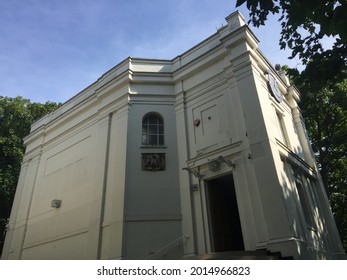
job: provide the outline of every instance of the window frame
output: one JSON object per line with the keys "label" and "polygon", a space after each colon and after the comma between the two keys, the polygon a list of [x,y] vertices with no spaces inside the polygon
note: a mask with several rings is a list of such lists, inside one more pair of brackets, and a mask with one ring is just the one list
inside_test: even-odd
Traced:
{"label": "window frame", "polygon": [[[297,193],[302,213],[307,229],[314,231],[316,231],[317,227],[315,217],[314,208],[317,207],[316,202],[315,195],[313,191],[315,185],[314,181],[315,179],[308,175],[303,169],[291,162],[287,162],[288,165],[287,168],[289,167],[291,172],[291,176]],[[307,182],[310,181],[310,184]]]}
{"label": "window frame", "polygon": [[291,149],[291,144],[289,138],[287,129],[284,117],[284,113],[275,108],[274,108],[276,116],[276,120],[279,132],[279,135],[281,139],[279,139],[282,143],[290,149]]}
{"label": "window frame", "polygon": [[142,120],[142,124],[141,143],[143,147],[164,147],[165,145],[165,134],[164,119],[160,113],[156,112],[148,112],[143,116]]}

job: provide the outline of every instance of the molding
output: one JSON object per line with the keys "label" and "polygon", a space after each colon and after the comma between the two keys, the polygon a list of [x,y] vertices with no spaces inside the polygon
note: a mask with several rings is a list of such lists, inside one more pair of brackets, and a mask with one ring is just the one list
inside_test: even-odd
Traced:
{"label": "molding", "polygon": [[208,160],[209,158],[213,159],[217,157],[217,155],[222,155],[226,158],[230,157],[234,157],[241,153],[242,152],[240,148],[242,141],[238,141],[238,142],[233,143],[220,148],[214,149],[210,152],[210,147],[214,148],[215,144],[207,147],[203,149],[197,150],[197,155],[193,158],[187,160],[186,163],[189,166],[193,164],[195,164],[190,168],[195,168],[203,165],[208,164]]}
{"label": "molding", "polygon": [[154,222],[167,221],[180,221],[182,220],[182,216],[181,214],[177,214],[177,215],[147,215],[142,216],[138,215],[130,216],[125,216],[124,218],[124,222],[145,222],[150,221]]}
{"label": "molding", "polygon": [[175,104],[176,100],[175,99],[175,95],[169,94],[159,94],[161,95],[153,94],[146,94],[130,93],[129,96],[129,103],[130,105],[135,104],[147,104],[152,105],[150,104],[161,105],[171,105]]}
{"label": "molding", "polygon": [[310,166],[307,162],[296,154],[291,150],[284,144],[279,140],[276,137],[276,143],[280,148],[279,150],[280,156],[284,157],[285,159],[290,161],[296,165],[301,167],[311,176],[315,178],[316,178],[317,174],[316,170]]}
{"label": "molding", "polygon": [[144,72],[132,71],[130,81],[131,79],[131,84],[157,84],[162,85],[160,84],[174,85],[172,72],[165,72],[167,73],[159,72]]}
{"label": "molding", "polygon": [[226,56],[228,51],[219,43],[220,44],[216,46],[211,49],[210,49],[186,63],[179,68],[173,71],[173,81],[176,82],[181,81],[179,80],[184,80],[197,73],[203,68],[207,68],[206,67],[214,62],[221,60]]}
{"label": "molding", "polygon": [[305,243],[305,241],[299,238],[293,237],[284,237],[286,238],[270,239],[269,241],[265,242],[261,242],[256,245],[257,250],[258,249],[261,249],[265,248],[269,245],[272,245],[280,243],[293,242]]}
{"label": "molding", "polygon": [[56,235],[52,238],[44,239],[44,240],[40,242],[41,241],[26,243],[23,246],[23,251],[27,249],[28,249],[42,245],[53,242],[57,241],[61,241],[63,239],[69,238],[75,236],[88,233],[88,230],[85,228],[81,229],[76,231],[60,235]]}

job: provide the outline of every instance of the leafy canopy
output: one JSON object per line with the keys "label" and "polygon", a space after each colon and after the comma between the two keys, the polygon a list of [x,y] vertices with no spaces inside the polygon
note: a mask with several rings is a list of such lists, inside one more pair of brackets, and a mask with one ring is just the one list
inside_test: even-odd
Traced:
{"label": "leafy canopy", "polygon": [[[347,0],[237,0],[236,7],[238,7],[245,3],[250,12],[250,23],[257,27],[264,25],[270,13],[279,15],[279,21],[282,28],[280,42],[279,42],[281,49],[289,48],[293,51],[290,59],[298,56],[306,66],[311,61],[312,69],[312,77],[318,77],[323,83],[328,80],[342,81],[346,77],[347,53]],[[334,42],[331,46],[324,46],[324,41],[327,37]]]}

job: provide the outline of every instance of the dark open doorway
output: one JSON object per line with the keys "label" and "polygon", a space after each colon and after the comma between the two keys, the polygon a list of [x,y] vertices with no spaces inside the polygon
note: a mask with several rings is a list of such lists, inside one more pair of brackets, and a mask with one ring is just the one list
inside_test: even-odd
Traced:
{"label": "dark open doorway", "polygon": [[228,174],[214,179],[208,180],[206,185],[207,191],[207,199],[209,215],[211,241],[212,251],[216,252],[227,251],[240,251],[244,250],[244,245],[237,202],[234,182],[232,174]]}

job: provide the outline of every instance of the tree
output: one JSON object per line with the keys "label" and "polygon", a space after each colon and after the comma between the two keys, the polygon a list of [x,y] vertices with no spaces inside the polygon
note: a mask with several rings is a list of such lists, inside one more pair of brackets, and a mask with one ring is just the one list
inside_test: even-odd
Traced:
{"label": "tree", "polygon": [[24,154],[25,148],[23,144],[23,138],[29,134],[31,124],[48,113],[56,109],[60,105],[53,102],[46,102],[45,104],[35,103],[31,103],[30,100],[20,97],[12,98],[0,96],[0,253],[2,249],[6,231],[6,227],[11,210],[21,166],[21,162]]}
{"label": "tree", "polygon": [[[347,16],[347,0],[237,0],[236,7],[245,4],[250,11],[250,18],[249,22],[258,27],[265,24],[269,14],[279,14],[279,21],[282,27],[280,42],[279,42],[281,49],[290,48],[292,52],[291,58],[298,56],[306,66],[310,61],[311,67],[311,77],[315,78],[319,77],[320,84],[324,84],[328,80],[337,82],[341,82],[346,78],[347,60]],[[334,41],[333,45],[330,47],[323,46],[324,39],[328,37]]]}

